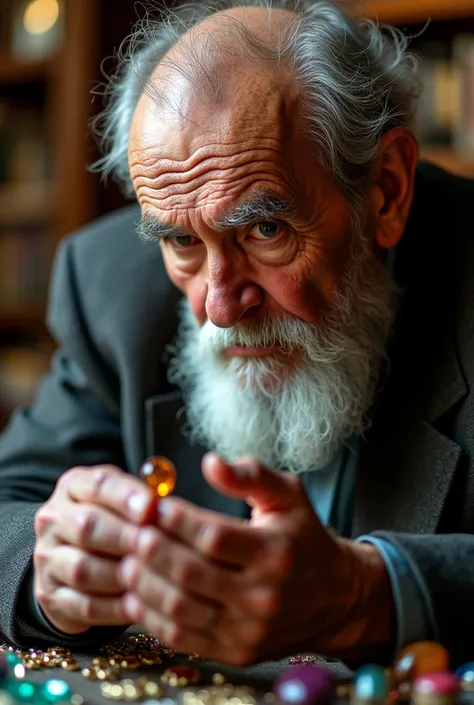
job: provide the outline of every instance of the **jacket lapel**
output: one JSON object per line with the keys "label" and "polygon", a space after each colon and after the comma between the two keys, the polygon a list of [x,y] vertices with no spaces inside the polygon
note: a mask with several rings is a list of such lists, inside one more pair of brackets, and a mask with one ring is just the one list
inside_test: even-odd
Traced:
{"label": "jacket lapel", "polygon": [[177,391],[172,392],[148,398],[145,403],[146,421],[146,452],[148,456],[155,455],[161,455],[167,457],[175,464],[177,471],[177,482],[174,494],[201,506],[222,513],[238,517],[248,517],[248,506],[243,502],[228,498],[218,493],[206,483],[201,471],[201,461],[207,449],[195,444],[191,444],[182,431],[186,421],[184,410],[184,403],[181,392]]}
{"label": "jacket lapel", "polygon": [[457,359],[453,342],[448,339],[444,345],[440,344],[436,355],[426,356],[425,360],[433,360],[417,381],[407,373],[407,383],[396,377],[386,395],[383,403],[384,411],[380,413],[361,448],[357,473],[354,513],[353,536],[379,530],[425,533],[432,533],[436,531],[462,450],[460,446],[441,432],[449,411],[454,409],[466,395],[468,390]]}

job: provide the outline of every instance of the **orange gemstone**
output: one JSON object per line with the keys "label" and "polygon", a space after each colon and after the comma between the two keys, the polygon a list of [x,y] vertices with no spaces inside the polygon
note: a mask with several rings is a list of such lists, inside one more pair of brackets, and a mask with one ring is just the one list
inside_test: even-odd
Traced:
{"label": "orange gemstone", "polygon": [[140,469],[140,478],[144,480],[154,495],[160,497],[164,497],[173,492],[176,484],[176,470],[174,464],[167,458],[160,456],[154,456],[147,459]]}
{"label": "orange gemstone", "polygon": [[427,641],[420,641],[412,644],[406,647],[398,654],[394,665],[393,672],[394,679],[397,683],[412,682],[420,676],[431,673],[449,670],[449,655],[446,649],[441,645],[435,642]]}

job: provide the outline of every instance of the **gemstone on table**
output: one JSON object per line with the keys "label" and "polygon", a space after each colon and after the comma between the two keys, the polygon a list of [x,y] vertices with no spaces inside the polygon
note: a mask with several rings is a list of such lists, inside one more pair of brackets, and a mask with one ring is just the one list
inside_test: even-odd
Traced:
{"label": "gemstone on table", "polygon": [[336,690],[336,679],[334,674],[327,668],[323,666],[312,664],[304,664],[297,666],[293,666],[277,678],[274,684],[273,691],[279,700],[286,705],[300,705],[308,703],[322,705],[331,701],[335,694]]}
{"label": "gemstone on table", "polygon": [[177,666],[166,669],[162,675],[161,678],[164,682],[171,686],[180,687],[184,687],[192,684],[196,684],[199,680],[200,676],[198,669],[188,666],[182,665],[184,666]]}
{"label": "gemstone on table", "polygon": [[153,494],[159,497],[164,497],[173,492],[176,484],[176,469],[173,463],[168,459],[162,456],[152,456],[145,461],[141,467],[139,473],[140,478],[147,484]]}
{"label": "gemstone on table", "polygon": [[12,681],[6,684],[5,688],[13,699],[21,703],[33,703],[37,705],[41,700],[39,693],[41,687],[40,684],[33,683],[29,681],[21,680],[23,681]]}
{"label": "gemstone on table", "polygon": [[474,691],[474,662],[469,662],[462,665],[456,670],[456,674],[460,680],[460,685],[463,690],[470,691]]}
{"label": "gemstone on table", "polygon": [[39,693],[41,699],[49,703],[56,703],[68,701],[72,695],[72,691],[68,683],[60,679],[50,679],[44,683]]}
{"label": "gemstone on table", "polygon": [[455,674],[448,671],[439,671],[434,673],[425,674],[416,679],[413,684],[412,695],[412,699],[413,705],[452,705],[455,701],[460,685],[459,678]]}
{"label": "gemstone on table", "polygon": [[351,701],[354,705],[357,703],[385,703],[388,696],[388,680],[384,669],[376,665],[366,665],[358,670],[354,677],[353,687]]}
{"label": "gemstone on table", "polygon": [[446,649],[440,644],[430,641],[418,641],[406,647],[397,655],[393,669],[393,678],[396,683],[412,682],[424,674],[442,671],[447,671],[449,667],[449,655]]}

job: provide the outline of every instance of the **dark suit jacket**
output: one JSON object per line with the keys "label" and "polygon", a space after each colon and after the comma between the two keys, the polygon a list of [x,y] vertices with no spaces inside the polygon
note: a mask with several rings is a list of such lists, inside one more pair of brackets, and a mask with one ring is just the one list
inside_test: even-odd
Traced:
{"label": "dark suit jacket", "polygon": [[[93,224],[61,243],[52,281],[48,322],[60,347],[30,409],[17,412],[0,441],[0,629],[11,640],[24,644],[15,620],[17,596],[34,549],[33,517],[38,507],[49,497],[59,476],[70,466],[114,463],[135,474],[145,457],[156,453],[170,457],[178,467],[177,494],[204,506],[239,517],[247,514],[246,504],[219,496],[202,478],[199,465],[204,449],[190,446],[181,434],[176,415],[182,404],[181,395],[166,382],[165,347],[176,334],[178,292],[167,279],[158,245],[140,243],[134,229],[140,215],[137,206],[131,206]],[[454,662],[474,657],[474,394],[469,391],[474,381],[474,181],[462,180],[428,165],[418,167],[414,206],[397,256],[395,276],[405,292],[390,348],[391,374],[373,409],[374,422],[363,445],[358,467],[353,534],[387,532],[423,577],[429,589],[442,642],[450,648]],[[30,636],[49,636],[31,630]]]}

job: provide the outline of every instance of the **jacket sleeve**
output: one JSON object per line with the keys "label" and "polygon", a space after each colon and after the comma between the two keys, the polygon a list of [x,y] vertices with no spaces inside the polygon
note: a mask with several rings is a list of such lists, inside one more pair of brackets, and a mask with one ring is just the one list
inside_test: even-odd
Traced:
{"label": "jacket sleeve", "polygon": [[76,285],[74,257],[75,239],[64,240],[59,249],[53,271],[48,311],[48,326],[59,347],[52,358],[50,372],[40,383],[35,400],[30,408],[16,411],[0,440],[0,575],[3,579],[0,594],[0,630],[8,640],[20,645],[26,645],[29,637],[57,641],[57,634],[25,625],[24,619],[17,619],[17,615],[25,613],[18,601],[24,593],[22,586],[30,571],[35,542],[34,517],[37,510],[50,496],[60,475],[72,466],[110,463],[125,468],[120,425],[119,383],[116,375],[100,356],[89,334],[81,307],[80,293]]}
{"label": "jacket sleeve", "polygon": [[472,643],[472,635],[474,628],[474,536],[467,534],[424,534],[420,535],[379,531],[372,535],[389,541],[402,553],[414,572],[420,575],[429,593],[439,642],[448,649],[452,668],[472,659],[473,650]]}

